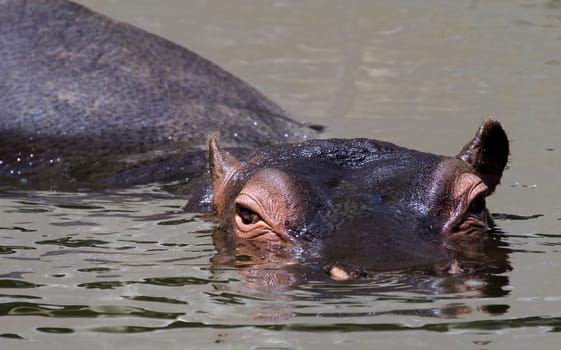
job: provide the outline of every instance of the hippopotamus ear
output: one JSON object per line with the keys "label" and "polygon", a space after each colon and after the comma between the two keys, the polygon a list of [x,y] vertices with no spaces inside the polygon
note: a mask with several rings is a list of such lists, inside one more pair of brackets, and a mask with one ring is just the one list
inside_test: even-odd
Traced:
{"label": "hippopotamus ear", "polygon": [[493,192],[499,183],[508,160],[509,152],[509,142],[507,136],[500,123],[491,119],[487,119],[479,128],[473,139],[465,145],[457,157],[471,166],[482,179],[489,189],[489,193]]}
{"label": "hippopotamus ear", "polygon": [[232,155],[229,152],[221,150],[216,135],[211,135],[209,139],[209,168],[213,193],[212,204],[218,216],[220,216],[225,205],[225,201],[224,192],[228,181],[235,172],[242,167],[241,163]]}

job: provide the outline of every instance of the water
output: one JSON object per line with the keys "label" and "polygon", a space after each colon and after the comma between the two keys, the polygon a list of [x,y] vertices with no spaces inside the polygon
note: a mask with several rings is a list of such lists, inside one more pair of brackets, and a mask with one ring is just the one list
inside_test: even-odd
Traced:
{"label": "water", "polygon": [[84,4],[183,44],[256,86],[299,119],[329,126],[326,136],[379,138],[422,150],[453,155],[469,140],[482,119],[490,114],[502,122],[511,139],[511,162],[500,187],[489,202],[503,236],[495,252],[505,267],[480,279],[459,280],[385,274],[364,281],[336,282],[296,266],[230,267],[213,243],[211,218],[177,212],[183,201],[163,193],[157,185],[103,193],[24,192],[5,189],[0,191],[0,347],[13,349],[60,348],[144,349],[225,348],[255,349],[362,348],[558,349],[561,320],[560,246],[561,242],[560,157],[561,143],[561,3],[557,1],[362,1],[176,1],[156,2],[145,0],[82,0]]}

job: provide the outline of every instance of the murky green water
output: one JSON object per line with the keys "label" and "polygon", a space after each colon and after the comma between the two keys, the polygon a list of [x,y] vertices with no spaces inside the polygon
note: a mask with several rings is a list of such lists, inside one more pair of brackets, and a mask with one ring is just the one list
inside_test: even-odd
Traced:
{"label": "murky green water", "polygon": [[166,195],[156,185],[105,193],[67,193],[0,190],[0,345],[2,349],[70,348],[133,349],[248,348],[257,349],[362,348],[559,349],[561,325],[561,176],[561,3],[557,1],[352,1],[213,1],[83,0],[86,5],[169,38],[196,51],[258,87],[299,119],[328,125],[328,136],[380,138],[427,151],[454,155],[472,135],[482,119],[489,114],[500,120],[512,139],[512,159],[501,186],[489,202],[503,236],[495,251],[506,267],[479,279],[461,280],[387,274],[357,282],[334,282],[299,266],[230,267],[216,251],[212,239],[212,222],[200,215],[178,213],[183,200]]}

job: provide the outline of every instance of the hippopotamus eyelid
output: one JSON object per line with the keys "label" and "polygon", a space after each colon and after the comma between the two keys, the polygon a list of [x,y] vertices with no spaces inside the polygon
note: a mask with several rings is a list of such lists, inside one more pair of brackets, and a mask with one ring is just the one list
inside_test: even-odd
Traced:
{"label": "hippopotamus eyelid", "polygon": [[489,188],[478,175],[470,173],[464,173],[459,175],[454,182],[452,192],[452,198],[454,198],[455,208],[450,208],[451,210],[448,221],[444,224],[444,232],[453,232],[456,227],[460,224],[471,214],[481,214],[485,209],[485,199],[489,192]]}
{"label": "hippopotamus eyelid", "polygon": [[249,225],[257,223],[257,222],[262,220],[261,216],[252,210],[244,206],[237,204],[236,207],[236,214],[240,217],[242,221],[245,225]]}
{"label": "hippopotamus eyelid", "polygon": [[273,208],[270,203],[263,203],[263,198],[257,197],[245,192],[241,192],[235,200],[236,220],[239,230],[244,232],[257,231],[265,231],[278,237],[280,241],[289,243],[290,239],[285,229],[286,221],[279,221],[279,218],[275,217],[276,213],[271,211]]}
{"label": "hippopotamus eyelid", "polygon": [[484,211],[486,208],[486,201],[487,193],[483,192],[474,198],[471,202],[469,209],[469,211],[476,213],[480,213]]}

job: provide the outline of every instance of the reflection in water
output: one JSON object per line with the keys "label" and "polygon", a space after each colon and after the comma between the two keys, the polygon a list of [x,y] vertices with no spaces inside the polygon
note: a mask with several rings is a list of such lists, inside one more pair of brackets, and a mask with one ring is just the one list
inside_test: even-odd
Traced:
{"label": "reflection in water", "polygon": [[315,333],[320,332],[363,332],[372,331],[376,332],[393,331],[410,331],[414,330],[444,333],[455,331],[473,331],[478,332],[507,330],[515,328],[532,327],[545,327],[556,333],[561,332],[561,317],[523,317],[514,319],[494,319],[483,321],[474,321],[437,323],[418,325],[420,326],[394,323],[339,323],[317,324],[306,323],[304,324],[287,324],[279,323],[270,325],[256,324],[207,324],[199,322],[175,321],[163,327],[136,327],[130,326],[119,329],[108,327],[99,327],[94,330],[98,332],[117,333],[131,333],[148,332],[177,329],[199,329],[203,328],[224,330],[250,327],[272,331],[296,331],[311,332]]}
{"label": "reflection in water", "polygon": [[[215,230],[212,238],[218,253],[211,259],[213,272],[219,277],[223,269],[235,268],[243,278],[242,282],[245,292],[260,298],[272,297],[277,298],[280,292],[289,290],[300,291],[304,290],[325,303],[340,302],[350,295],[357,296],[367,296],[386,301],[388,296],[395,292],[419,295],[426,295],[430,299],[440,299],[460,292],[466,298],[481,297],[502,297],[508,294],[509,278],[503,274],[511,270],[508,243],[502,240],[503,233],[498,230],[489,232],[488,237],[481,242],[465,244],[455,243],[454,254],[461,268],[460,273],[439,275],[424,271],[397,271],[375,274],[358,280],[341,282],[331,280],[321,266],[317,266],[306,260],[305,253],[296,254],[289,249],[252,243],[245,240],[237,241],[222,230]],[[455,318],[462,314],[470,313],[474,310],[460,302],[437,308],[391,311],[381,312],[376,315],[389,314],[444,318]],[[311,316],[335,317],[335,314],[314,312],[310,314],[294,311],[290,305],[301,298],[292,296],[284,304],[268,310],[268,317],[261,313],[260,318],[277,319]],[[478,310],[492,314],[501,314],[506,312],[509,307],[483,307]],[[227,292],[229,285],[221,285],[216,289]],[[339,316],[354,316],[346,312]],[[405,301],[400,296],[392,298]]]}
{"label": "reflection in water", "polygon": [[[251,326],[255,329],[348,332],[358,331],[417,330],[444,332],[460,329],[499,329],[529,325],[548,325],[561,328],[560,319],[530,318],[507,319],[512,305],[505,297],[509,294],[510,249],[501,231],[494,231],[480,245],[456,248],[464,272],[453,275],[436,275],[421,271],[380,273],[355,281],[332,281],[322,267],[306,261],[304,254],[273,246],[235,242],[225,233],[215,229],[207,217],[193,216],[168,210],[181,205],[179,201],[160,196],[107,194],[40,194],[25,200],[10,192],[12,200],[3,206],[13,213],[0,229],[1,264],[0,281],[0,321],[9,320],[15,326],[6,328],[0,337],[15,339],[31,339],[38,334],[76,334],[81,332],[138,333],[177,329],[232,329]],[[462,315],[478,313],[507,317],[483,321],[457,322]],[[31,316],[38,318],[22,328],[17,321]],[[554,243],[558,236],[542,235],[543,243]],[[409,319],[425,320],[417,324],[408,324]],[[94,221],[99,225],[82,225]]]}
{"label": "reflection in water", "polygon": [[257,290],[263,290],[278,291],[290,289],[304,282],[302,267],[297,257],[292,249],[288,247],[279,245],[269,245],[248,240],[237,240],[223,230],[215,229],[212,238],[217,251],[216,255],[211,260],[213,267],[231,267],[239,269],[240,274],[244,276],[244,284],[249,288]]}

